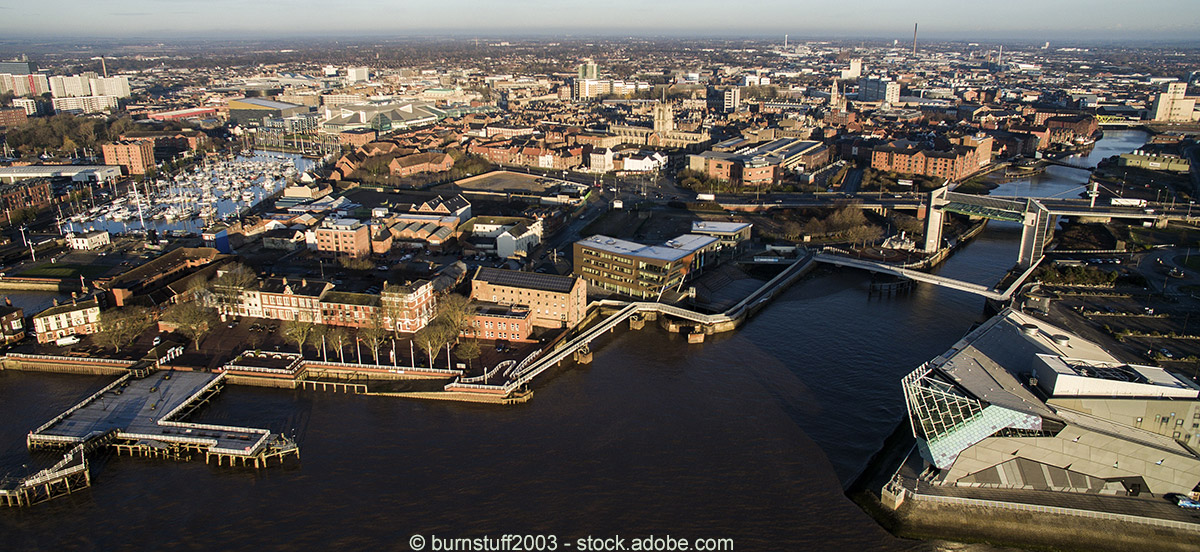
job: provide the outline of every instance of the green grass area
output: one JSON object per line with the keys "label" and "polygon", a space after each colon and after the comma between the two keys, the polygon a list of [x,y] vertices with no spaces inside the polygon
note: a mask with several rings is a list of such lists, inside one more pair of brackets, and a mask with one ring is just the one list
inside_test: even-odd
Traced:
{"label": "green grass area", "polygon": [[47,264],[26,270],[14,275],[18,277],[43,278],[76,278],[81,275],[87,278],[95,277],[108,272],[110,267],[105,266],[87,265],[79,265]]}
{"label": "green grass area", "polygon": [[1177,225],[1171,225],[1165,228],[1150,228],[1138,226],[1132,226],[1128,227],[1131,242],[1146,247],[1157,245],[1195,246],[1200,243],[1200,232],[1193,228],[1184,227]]}

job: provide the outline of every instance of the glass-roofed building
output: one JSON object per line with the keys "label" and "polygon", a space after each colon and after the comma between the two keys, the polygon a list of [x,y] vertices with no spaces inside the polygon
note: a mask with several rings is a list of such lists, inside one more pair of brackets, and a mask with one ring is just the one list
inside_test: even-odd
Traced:
{"label": "glass-roofed building", "polygon": [[1122,363],[1097,345],[1034,317],[1008,309],[969,333],[950,349],[901,379],[909,418],[927,481],[941,485],[1014,488],[1109,494],[1187,493],[1197,489],[1200,479],[1200,385],[1159,368]]}

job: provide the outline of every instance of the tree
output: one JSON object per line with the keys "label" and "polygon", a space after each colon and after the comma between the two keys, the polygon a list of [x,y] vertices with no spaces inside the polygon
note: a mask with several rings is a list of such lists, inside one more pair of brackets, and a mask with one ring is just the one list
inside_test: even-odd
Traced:
{"label": "tree", "polygon": [[371,349],[375,363],[378,364],[379,348],[387,338],[389,331],[384,322],[382,313],[377,311],[368,321],[367,325],[358,331],[359,338]]}
{"label": "tree", "polygon": [[450,294],[438,301],[436,318],[440,319],[450,328],[454,330],[454,340],[461,331],[471,328],[470,327],[473,315],[473,309],[469,299],[459,294]]}
{"label": "tree", "polygon": [[348,333],[344,328],[338,327],[331,327],[326,332],[326,338],[329,343],[336,348],[340,361],[344,362],[344,355],[343,351],[344,347],[350,343],[350,337]]}
{"label": "tree", "polygon": [[893,218],[893,223],[898,230],[913,236],[920,234],[924,228],[924,223],[913,216],[901,213],[897,213]]}
{"label": "tree", "polygon": [[882,228],[872,225],[864,225],[851,228],[845,231],[845,235],[847,240],[856,245],[877,241],[882,235]]}
{"label": "tree", "polygon": [[303,355],[303,345],[308,342],[314,331],[315,325],[311,322],[299,320],[285,320],[281,328],[286,339],[297,344],[299,352]]}
{"label": "tree", "polygon": [[124,307],[101,312],[99,324],[99,330],[94,338],[95,342],[102,347],[107,348],[111,347],[117,352],[152,326],[153,319],[148,308],[136,306]]}
{"label": "tree", "polygon": [[257,350],[264,340],[266,338],[262,332],[254,331],[250,331],[247,336],[247,342],[251,350]]}
{"label": "tree", "polygon": [[330,327],[323,324],[317,324],[313,323],[313,329],[309,337],[310,340],[313,344],[315,350],[319,343],[321,346],[322,360],[327,360],[327,351],[325,344],[327,334]]}
{"label": "tree", "polygon": [[457,357],[468,362],[468,367],[473,368],[472,361],[480,357],[482,352],[477,340],[473,339],[469,339],[460,343],[455,349],[455,353]]}
{"label": "tree", "polygon": [[241,294],[246,290],[255,288],[258,283],[258,275],[252,269],[241,263],[234,263],[223,270],[218,272],[218,276],[211,282],[211,288],[215,295],[218,302],[222,307],[222,311],[227,314],[233,314],[236,306],[240,300]]}
{"label": "tree", "polygon": [[216,322],[216,314],[214,309],[202,305],[196,302],[186,302],[173,305],[163,313],[162,320],[176,326],[178,330],[193,341],[197,351],[202,340],[212,329]]}
{"label": "tree", "polygon": [[434,355],[444,346],[453,340],[457,336],[457,332],[449,326],[443,321],[436,320],[414,334],[413,338],[417,345],[428,355],[430,363],[430,368],[434,368]]}

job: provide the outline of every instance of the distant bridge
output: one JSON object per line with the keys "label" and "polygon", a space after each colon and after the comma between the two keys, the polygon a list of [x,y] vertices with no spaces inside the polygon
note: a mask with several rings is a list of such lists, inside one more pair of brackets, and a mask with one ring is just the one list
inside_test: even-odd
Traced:
{"label": "distant bridge", "polygon": [[1069,163],[1061,160],[1049,158],[1045,158],[1041,160],[1048,164],[1089,171],[1094,171],[1097,167],[1078,164]]}

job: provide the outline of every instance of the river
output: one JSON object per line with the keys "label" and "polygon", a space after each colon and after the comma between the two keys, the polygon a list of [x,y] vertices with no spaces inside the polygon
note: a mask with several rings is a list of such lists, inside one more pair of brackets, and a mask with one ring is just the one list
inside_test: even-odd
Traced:
{"label": "river", "polygon": [[[31,509],[0,511],[0,526],[7,549],[38,550],[92,549],[123,550],[188,548],[234,550],[351,549],[407,550],[411,534],[465,537],[511,533],[546,533],[571,541],[587,536],[732,537],[738,550],[927,550],[933,545],[893,538],[843,495],[842,486],[856,476],[904,414],[899,377],[945,350],[984,317],[982,297],[921,284],[910,294],[888,298],[868,297],[869,276],[858,271],[827,269],[800,281],[739,330],[696,345],[652,326],[638,332],[620,328],[599,343],[592,365],[567,367],[543,375],[529,404],[507,407],[399,400],[324,393],[229,387],[197,416],[200,421],[272,428],[297,434],[303,451],[300,464],[260,471],[155,460],[101,457],[91,489]],[[23,435],[100,386],[107,378],[0,372],[0,468],[0,475],[30,462]],[[992,285],[1015,263],[1020,228],[996,224],[941,265],[940,274]]]}
{"label": "river", "polygon": [[[991,191],[990,195],[998,196],[1047,197],[1079,198],[1088,178],[1088,171],[1050,164],[1043,173],[1007,182],[1002,182],[1002,171],[993,174],[989,180],[999,183],[999,187]],[[1063,159],[1067,163],[1095,167],[1099,161],[1112,156],[1130,152],[1143,146],[1146,142],[1149,135],[1143,130],[1105,130],[1103,138],[1096,143],[1091,151],[1086,154],[1076,154]]]}

